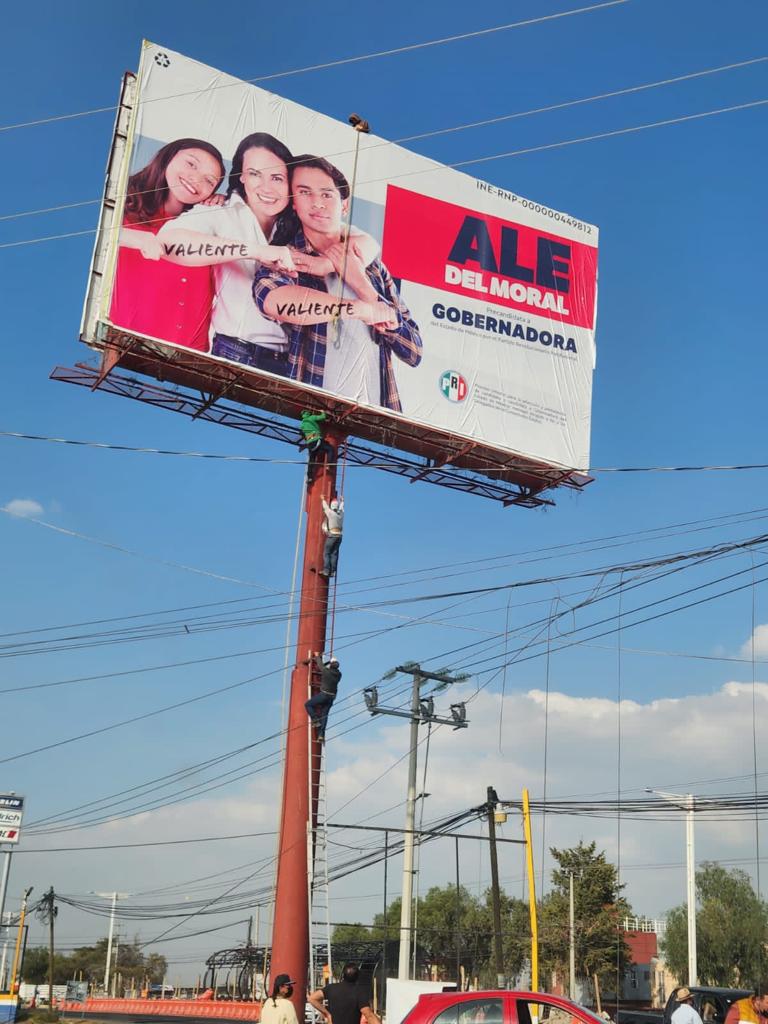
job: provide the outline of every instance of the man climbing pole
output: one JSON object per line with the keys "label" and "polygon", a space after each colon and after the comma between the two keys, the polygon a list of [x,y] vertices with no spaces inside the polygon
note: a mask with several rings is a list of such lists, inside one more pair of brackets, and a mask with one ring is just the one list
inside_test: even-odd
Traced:
{"label": "man climbing pole", "polygon": [[319,653],[314,660],[320,675],[320,688],[305,703],[305,707],[310,718],[317,731],[317,738],[320,743],[324,742],[328,717],[332,706],[335,700],[341,675],[338,659],[331,657],[324,661]]}
{"label": "man climbing pole", "polygon": [[344,514],[344,500],[334,496],[329,505],[323,496],[322,505],[325,516],[322,526],[325,537],[323,557],[323,567],[320,571],[320,575],[329,578],[336,576],[340,544],[341,546]]}
{"label": "man climbing pole", "polygon": [[327,419],[327,412],[312,413],[308,410],[301,410],[300,428],[303,438],[299,445],[299,449],[306,448],[309,454],[307,477],[308,483],[312,483],[322,458],[333,454],[332,448],[324,439],[324,423]]}

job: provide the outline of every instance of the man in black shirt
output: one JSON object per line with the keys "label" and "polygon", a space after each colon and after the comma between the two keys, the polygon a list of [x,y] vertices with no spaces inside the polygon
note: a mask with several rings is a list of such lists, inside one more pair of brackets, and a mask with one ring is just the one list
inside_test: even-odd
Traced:
{"label": "man in black shirt", "polygon": [[329,984],[309,995],[308,1000],[311,1005],[322,1014],[327,1024],[360,1024],[362,1016],[367,1024],[381,1024],[381,1020],[370,1007],[370,997],[367,989],[358,984],[359,970],[355,963],[347,963],[342,970],[342,982]]}
{"label": "man in black shirt", "polygon": [[312,722],[316,727],[318,740],[322,743],[324,742],[326,726],[331,707],[336,697],[338,686],[341,676],[338,659],[332,657],[324,662],[319,654],[314,659],[320,674],[320,684],[319,691],[313,694],[305,704],[305,708]]}

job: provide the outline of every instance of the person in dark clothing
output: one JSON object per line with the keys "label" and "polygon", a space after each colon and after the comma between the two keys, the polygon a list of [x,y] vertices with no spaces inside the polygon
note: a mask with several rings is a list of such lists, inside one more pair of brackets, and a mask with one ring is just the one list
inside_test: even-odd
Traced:
{"label": "person in dark clothing", "polygon": [[305,702],[305,707],[310,718],[317,730],[317,737],[320,742],[324,742],[328,717],[337,693],[338,686],[341,676],[338,659],[332,657],[324,662],[319,654],[315,656],[315,662],[320,673],[320,689]]}
{"label": "person in dark clothing", "polygon": [[326,412],[312,413],[308,410],[302,410],[299,428],[302,434],[302,440],[299,444],[300,449],[307,448],[309,455],[307,474],[307,482],[312,483],[320,463],[324,457],[329,457],[333,455],[333,450],[324,438],[324,423],[328,417]]}
{"label": "person in dark clothing", "polygon": [[367,1024],[381,1024],[380,1018],[372,1011],[370,1004],[370,995],[366,987],[359,984],[359,967],[353,963],[347,963],[342,970],[342,982],[329,984],[311,993],[308,998],[310,1005],[321,1013],[327,1024],[360,1024],[361,1015]]}

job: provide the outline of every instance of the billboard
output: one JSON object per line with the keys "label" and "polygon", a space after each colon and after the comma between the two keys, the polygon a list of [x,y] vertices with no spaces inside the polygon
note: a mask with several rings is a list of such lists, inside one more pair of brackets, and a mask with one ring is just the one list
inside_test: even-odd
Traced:
{"label": "billboard", "polygon": [[336,408],[362,410],[451,439],[566,469],[587,468],[595,345],[598,231],[592,225],[445,166],[161,47],[145,42],[123,142],[104,208],[82,330],[83,340],[99,348],[112,332],[195,358],[195,366],[235,365],[243,380],[252,375],[295,389],[307,406],[332,396]]}
{"label": "billboard", "polygon": [[20,832],[23,814],[24,798],[14,794],[0,794],[0,843],[18,844],[20,837]]}

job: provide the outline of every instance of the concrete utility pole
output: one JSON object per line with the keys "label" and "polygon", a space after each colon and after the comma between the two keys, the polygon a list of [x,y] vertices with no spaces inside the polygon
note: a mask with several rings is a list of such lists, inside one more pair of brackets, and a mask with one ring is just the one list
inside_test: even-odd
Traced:
{"label": "concrete utility pole", "polygon": [[695,847],[694,826],[695,799],[693,794],[677,794],[649,789],[645,791],[651,793],[686,811],[686,882],[688,961],[688,987],[698,985],[697,952],[696,915]]}
{"label": "concrete utility pole", "polygon": [[0,879],[0,931],[2,931],[6,898],[11,864],[12,849],[8,848],[5,852],[2,875]]}
{"label": "concrete utility pole", "polygon": [[374,686],[364,691],[366,705],[371,715],[381,714],[410,719],[410,748],[405,828],[398,975],[398,980],[409,980],[410,974],[412,919],[414,843],[418,739],[418,730],[420,723],[445,724],[457,729],[468,727],[464,703],[451,705],[451,718],[442,718],[434,714],[434,702],[431,696],[422,700],[421,688],[426,682],[433,681],[446,686],[463,680],[468,676],[427,672],[414,662],[395,668],[392,674],[399,672],[413,675],[413,682],[410,711],[379,707],[377,690]]}
{"label": "concrete utility pole", "polygon": [[108,939],[107,953],[104,978],[104,991],[106,996],[109,996],[109,985],[112,957],[113,943],[116,914],[117,900],[129,897],[132,893],[120,893],[115,891],[111,893],[106,892],[93,892],[92,894],[106,899],[111,898],[112,902]]}
{"label": "concrete utility pole", "polygon": [[572,868],[569,872],[569,997],[573,1002],[576,998],[575,944],[575,911],[574,888],[574,873]]}
{"label": "concrete utility pole", "polygon": [[494,787],[487,787],[487,808],[491,870],[494,937],[495,964],[497,976],[497,987],[501,989],[506,987],[506,979],[504,969],[501,916],[500,894],[496,834],[496,810],[499,800]]}

